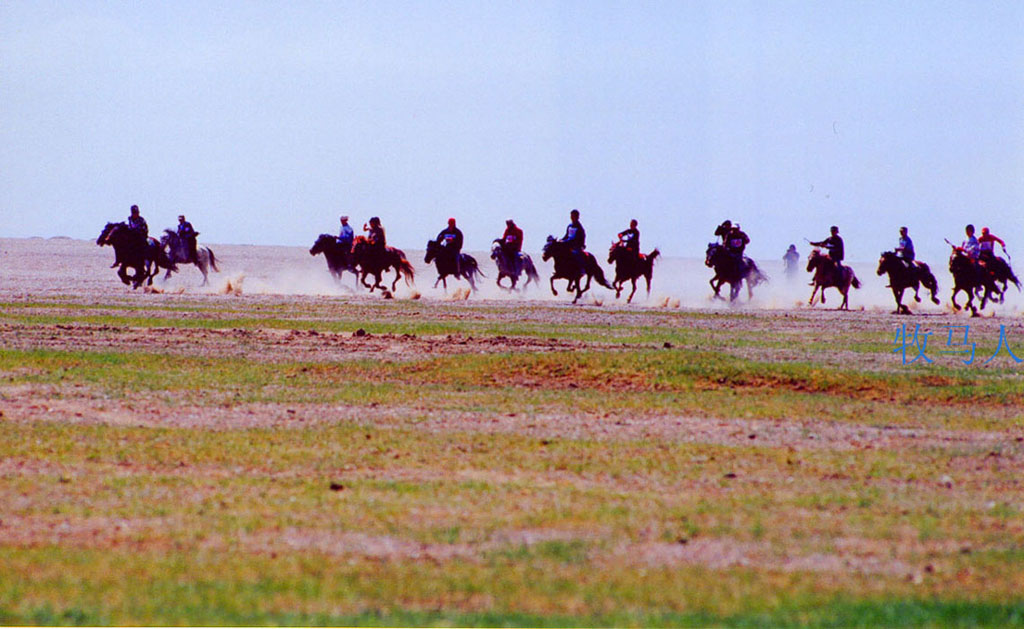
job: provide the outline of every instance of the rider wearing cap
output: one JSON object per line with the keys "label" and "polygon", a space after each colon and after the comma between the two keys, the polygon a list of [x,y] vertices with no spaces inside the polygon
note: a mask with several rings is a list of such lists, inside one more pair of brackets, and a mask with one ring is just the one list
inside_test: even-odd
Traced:
{"label": "rider wearing cap", "polygon": [[349,216],[343,215],[339,217],[341,226],[337,240],[337,244],[347,253],[351,251],[354,238],[354,229],[348,224]]}
{"label": "rider wearing cap", "polygon": [[828,257],[835,263],[837,267],[841,265],[841,263],[845,256],[843,239],[839,235],[839,228],[836,226],[830,226],[830,236],[822,241],[814,242],[810,242],[810,245],[824,247],[827,251]]}
{"label": "rider wearing cap", "polygon": [[726,245],[729,233],[732,231],[732,221],[727,219],[717,226],[713,235],[721,237],[723,245]]}
{"label": "rider wearing cap", "polygon": [[139,233],[142,235],[144,242],[148,237],[148,226],[144,218],[140,215],[140,211],[138,205],[132,205],[130,209],[130,215],[127,220],[127,224],[130,229]]}
{"label": "rider wearing cap", "polygon": [[462,232],[456,226],[456,218],[449,218],[447,227],[439,233],[436,239],[437,243],[442,246],[444,251],[454,260],[456,268],[456,275],[461,275],[460,255],[464,240]]}

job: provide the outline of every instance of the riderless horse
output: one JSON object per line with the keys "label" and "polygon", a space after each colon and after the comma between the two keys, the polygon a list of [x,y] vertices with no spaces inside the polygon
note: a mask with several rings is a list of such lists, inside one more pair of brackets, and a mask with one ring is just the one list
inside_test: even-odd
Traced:
{"label": "riderless horse", "polygon": [[452,276],[456,279],[467,279],[473,292],[477,290],[475,280],[476,276],[485,277],[479,268],[477,261],[470,254],[458,253],[458,260],[442,245],[435,240],[427,241],[424,263],[430,264],[433,260],[437,269],[438,277],[435,282],[434,287],[441,283],[446,291],[447,287],[446,277]]}
{"label": "riderless horse", "polygon": [[813,249],[809,255],[806,270],[814,273],[812,283],[814,288],[808,303],[813,306],[815,298],[820,288],[822,304],[826,303],[825,289],[832,287],[836,288],[844,298],[837,310],[849,310],[848,303],[848,295],[850,287],[859,289],[861,285],[852,268],[839,264],[821,253],[819,249]]}
{"label": "riderless horse", "polygon": [[521,252],[515,252],[515,258],[511,258],[502,246],[502,239],[495,239],[492,244],[490,256],[498,268],[497,285],[502,288],[501,280],[506,277],[510,278],[511,286],[506,290],[516,290],[518,280],[521,274],[525,272],[527,279],[521,288],[525,289],[531,282],[539,283],[539,275],[531,258],[528,254]]}
{"label": "riderless horse", "polygon": [[[392,247],[386,247],[382,249],[370,243],[365,236],[360,235],[355,237],[353,245],[353,262],[359,269],[361,283],[373,292],[374,288],[387,289],[381,282],[383,273],[389,269],[394,269],[396,274],[390,291],[395,292],[398,280],[404,276],[407,285],[411,285],[414,280],[414,270],[412,264],[407,260],[403,251]],[[372,275],[376,278],[374,284],[366,283],[367,275]]]}
{"label": "riderless horse", "polygon": [[[599,284],[611,290],[615,290],[613,286],[607,282],[604,272],[593,255],[584,251],[580,252],[583,263],[581,267],[579,259],[568,243],[560,241],[549,235],[543,249],[542,259],[546,261],[550,259],[554,259],[554,272],[550,279],[550,284],[553,295],[559,295],[553,282],[557,279],[567,279],[567,291],[576,291],[576,295],[572,303],[576,303],[583,293],[590,289],[591,279],[596,279]],[[582,285],[582,279],[586,275],[586,286]]]}
{"label": "riderless horse", "polygon": [[913,261],[908,264],[894,252],[886,251],[881,254],[876,274],[880,276],[887,273],[889,277],[889,286],[892,291],[897,308],[892,314],[911,314],[910,310],[902,301],[905,290],[909,288],[914,290],[914,298],[917,303],[921,302],[918,292],[921,285],[930,291],[933,304],[940,304],[939,299],[935,296],[938,290],[937,281],[927,264],[919,261]]}
{"label": "riderless horse", "polygon": [[714,292],[714,298],[723,299],[720,294],[720,288],[723,283],[728,283],[730,287],[730,302],[735,301],[744,282],[746,282],[748,294],[748,300],[752,298],[753,288],[763,282],[767,282],[769,278],[759,269],[754,261],[744,255],[741,260],[727,250],[725,246],[717,242],[711,242],[706,250],[705,265],[714,269],[715,273],[709,283]]}
{"label": "riderless horse", "polygon": [[626,247],[620,240],[612,244],[609,252],[608,263],[615,263],[615,278],[612,282],[616,292],[616,300],[620,297],[625,281],[631,281],[632,289],[627,299],[627,303],[630,303],[637,289],[637,279],[644,277],[646,281],[647,296],[650,294],[654,260],[661,254],[657,248],[645,256]]}
{"label": "riderless horse", "polygon": [[336,237],[330,234],[320,234],[309,251],[310,255],[314,256],[322,253],[326,261],[329,271],[334,278],[340,281],[343,272],[347,271],[353,274],[358,278],[358,270],[354,262],[351,245],[347,248],[338,242]]}
{"label": "riderless horse", "polygon": [[[111,245],[115,251],[115,262],[113,266],[119,267],[117,273],[123,283],[137,289],[144,282],[151,286],[153,277],[158,274],[160,268],[166,268],[169,272],[177,268],[155,239],[145,237],[139,232],[128,227],[124,221],[117,223],[107,223],[96,241],[98,246]],[[135,269],[134,275],[128,276],[127,268]]]}
{"label": "riderless horse", "polygon": [[[170,259],[177,264],[193,264],[199,269],[203,276],[202,286],[208,285],[208,270],[212,268],[214,272],[219,272],[213,251],[208,247],[197,247],[195,260],[191,259],[187,242],[172,229],[165,229],[160,239],[161,245],[167,248]],[[173,269],[168,269],[164,279],[168,279]]]}

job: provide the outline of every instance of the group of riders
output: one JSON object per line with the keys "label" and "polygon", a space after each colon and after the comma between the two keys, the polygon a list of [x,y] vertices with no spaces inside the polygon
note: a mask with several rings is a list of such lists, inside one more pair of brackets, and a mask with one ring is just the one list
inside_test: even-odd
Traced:
{"label": "group of riders", "polygon": [[[187,256],[185,263],[196,263],[198,258],[197,247],[197,238],[199,234],[186,219],[184,215],[178,215],[178,223],[175,232],[185,245]],[[126,222],[129,232],[135,237],[139,247],[143,247],[150,241],[147,221],[141,216],[138,205],[131,205],[129,217]],[[115,248],[115,262],[111,268],[117,267],[124,262],[118,258],[117,250]]]}
{"label": "group of riders", "polygon": [[[506,226],[504,232],[497,241],[503,255],[518,276],[524,262],[523,246],[524,240],[524,231],[510,218],[505,221]],[[586,246],[586,231],[580,220],[580,211],[574,208],[570,213],[570,221],[566,228],[564,236],[556,241],[566,244],[579,265],[584,266],[584,258]],[[436,243],[444,253],[458,265],[464,242],[464,235],[458,227],[455,218],[449,218],[446,226],[435,238]],[[637,220],[632,219],[628,228],[619,233],[617,244],[638,258],[642,257],[639,247],[640,237]],[[367,240],[373,247],[383,251],[386,247],[385,231],[381,225],[380,217],[371,217],[363,227]],[[349,216],[341,215],[340,220],[341,226],[336,241],[343,251],[350,251],[354,243],[355,233],[349,222]]]}

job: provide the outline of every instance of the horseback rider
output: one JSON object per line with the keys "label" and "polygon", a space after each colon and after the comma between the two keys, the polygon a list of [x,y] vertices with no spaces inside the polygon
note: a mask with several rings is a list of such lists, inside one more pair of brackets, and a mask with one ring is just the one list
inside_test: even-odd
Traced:
{"label": "horseback rider", "polygon": [[798,266],[799,254],[794,244],[791,244],[784,255],[783,259],[785,266],[785,274],[789,277],[795,276],[799,269]]}
{"label": "horseback rider", "polygon": [[130,215],[127,220],[127,224],[130,229],[140,234],[144,242],[148,239],[148,226],[144,218],[141,216],[139,208],[137,205],[132,205],[130,209]]}
{"label": "horseback rider", "polygon": [[728,237],[732,230],[732,224],[731,220],[725,219],[715,230],[714,235],[722,238],[722,246],[727,244]]}
{"label": "horseback rider", "polygon": [[810,242],[811,245],[825,248],[827,252],[827,256],[834,266],[833,271],[838,273],[842,267],[841,263],[845,256],[844,245],[843,239],[839,235],[839,228],[834,225],[830,227],[830,236],[822,241]]}
{"label": "horseback rider", "polygon": [[899,229],[900,237],[895,251],[900,258],[908,268],[914,268],[915,251],[912,239],[908,236],[908,228],[902,225]]}
{"label": "horseback rider", "polygon": [[342,249],[346,255],[351,252],[354,236],[354,229],[348,224],[349,217],[343,214],[340,218],[340,230],[337,239],[337,243]]}
{"label": "horseback rider", "polygon": [[627,230],[622,231],[618,235],[620,246],[631,252],[635,257],[640,258],[640,234],[637,228],[638,222],[636,219],[632,219]]}
{"label": "horseback rider", "polygon": [[1012,273],[1008,264],[1003,258],[996,256],[995,249],[995,244],[999,243],[1005,253],[1006,247],[1004,241],[990,232],[988,227],[983,227],[981,235],[978,239],[979,247],[978,264],[998,278]]}
{"label": "horseback rider", "polygon": [[586,263],[584,255],[586,233],[584,228],[579,220],[580,213],[578,209],[573,209],[570,213],[570,224],[567,226],[565,235],[559,242],[566,243],[570,250],[581,271],[586,268]]}
{"label": "horseback rider", "polygon": [[464,240],[462,232],[456,226],[456,218],[448,218],[447,227],[438,234],[436,241],[451,258],[454,262],[457,276],[461,275],[460,255]]}
{"label": "horseback rider", "polygon": [[188,259],[184,262],[198,264],[197,241],[197,237],[199,233],[195,231],[191,223],[186,220],[184,215],[178,215],[177,235],[185,242]]}
{"label": "horseback rider", "polygon": [[524,236],[522,229],[515,224],[514,220],[510,218],[506,220],[506,228],[501,239],[500,244],[501,250],[514,269],[517,277],[521,271],[521,262],[520,253],[522,249]]}
{"label": "horseback rider", "polygon": [[380,252],[384,252],[386,247],[386,236],[385,231],[381,224],[379,217],[374,216],[369,219],[368,224],[364,224],[363,231],[367,231],[367,240],[371,248]]}
{"label": "horseback rider", "polygon": [[744,255],[745,247],[750,241],[749,236],[741,229],[738,223],[731,227],[725,238],[725,250],[733,260],[739,273],[743,273],[746,267],[747,260]]}
{"label": "horseback rider", "polygon": [[980,244],[978,239],[975,235],[975,228],[973,224],[968,224],[965,228],[965,233],[967,237],[960,246],[953,246],[954,252],[964,255],[973,263],[977,261],[980,253]]}

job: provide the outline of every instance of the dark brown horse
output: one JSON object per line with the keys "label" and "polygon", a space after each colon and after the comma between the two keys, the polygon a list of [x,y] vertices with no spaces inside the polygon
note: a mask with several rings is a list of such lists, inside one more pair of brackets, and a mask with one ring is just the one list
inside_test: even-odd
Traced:
{"label": "dark brown horse", "polygon": [[715,298],[721,299],[720,288],[723,283],[728,283],[730,287],[730,302],[735,301],[745,280],[748,292],[748,299],[752,299],[752,291],[754,287],[763,282],[768,281],[768,277],[759,269],[754,261],[744,256],[740,261],[720,243],[713,242],[708,245],[706,252],[705,265],[714,269],[715,273],[709,283],[713,290]]}
{"label": "dark brown horse", "polygon": [[609,252],[608,263],[615,263],[615,279],[611,282],[616,292],[616,300],[620,297],[625,281],[631,281],[632,289],[627,299],[627,303],[631,303],[631,299],[635,294],[637,287],[637,279],[644,277],[646,281],[647,296],[650,294],[654,260],[661,254],[657,248],[647,255],[639,254],[625,247],[620,240],[612,244]]}
{"label": "dark brown horse", "polygon": [[[551,290],[554,295],[559,295],[553,283],[557,279],[567,279],[567,291],[575,291],[574,304],[590,287],[592,278],[596,278],[597,282],[602,286],[614,290],[613,286],[607,282],[604,272],[593,255],[588,252],[579,252],[579,258],[571,249],[569,244],[558,240],[549,235],[542,251],[542,258],[545,262],[550,259],[554,260],[554,272],[550,279]],[[582,279],[586,275],[586,286],[582,285]]]}
{"label": "dark brown horse", "polygon": [[[382,274],[389,269],[394,269],[396,275],[392,284],[391,293],[395,291],[398,280],[404,276],[407,285],[412,285],[414,278],[414,269],[401,250],[391,247],[380,248],[371,244],[365,236],[356,236],[353,245],[353,261],[360,269],[360,282],[372,292],[376,288],[380,288],[383,292],[387,288],[381,284]],[[372,275],[376,278],[374,284],[366,283],[367,275]]]}
{"label": "dark brown horse", "polygon": [[817,249],[813,249],[808,257],[807,272],[814,272],[813,281],[814,288],[808,303],[813,306],[816,295],[821,288],[821,303],[826,303],[825,288],[833,287],[837,289],[844,298],[838,310],[849,310],[848,303],[848,295],[850,287],[859,289],[861,285],[852,268],[837,263],[823,254]]}
{"label": "dark brown horse", "polygon": [[[950,258],[949,268],[954,280],[954,285],[951,300],[955,312],[962,309],[955,299],[960,291],[964,291],[968,297],[966,306],[971,312],[973,317],[978,316],[978,309],[983,309],[989,300],[1001,296],[1001,292],[996,285],[994,279],[991,274],[966,255],[954,248]],[[973,301],[977,293],[981,300],[979,308],[975,308]]]}
{"label": "dark brown horse", "polygon": [[[176,266],[156,240],[144,236],[139,232],[128,227],[125,222],[107,223],[96,241],[98,246],[111,245],[115,251],[115,266],[119,267],[117,273],[123,283],[137,289],[144,282],[151,286],[153,277],[158,274],[161,267],[170,270],[177,270]],[[136,272],[129,277],[127,269],[132,269]]]}
{"label": "dark brown horse", "polygon": [[329,271],[335,279],[340,280],[343,272],[347,271],[358,276],[358,270],[354,262],[351,246],[347,249],[338,242],[336,237],[330,234],[320,234],[308,253],[313,256],[320,254],[324,255]]}
{"label": "dark brown horse", "polygon": [[876,274],[880,276],[887,273],[889,277],[889,284],[896,302],[897,309],[892,314],[911,314],[910,310],[902,301],[903,295],[906,289],[910,288],[914,290],[914,298],[917,303],[921,302],[918,292],[921,284],[931,292],[931,300],[935,305],[940,303],[935,293],[938,291],[937,280],[926,263],[915,261],[908,266],[895,252],[887,251],[881,254]]}
{"label": "dark brown horse", "polygon": [[447,289],[447,277],[452,276],[458,279],[467,279],[473,292],[477,290],[475,280],[477,275],[485,277],[481,271],[475,258],[468,254],[458,253],[458,263],[453,255],[446,252],[445,247],[434,240],[427,241],[424,262],[428,264],[434,261],[439,278],[435,281],[434,287],[443,282],[444,289]]}

